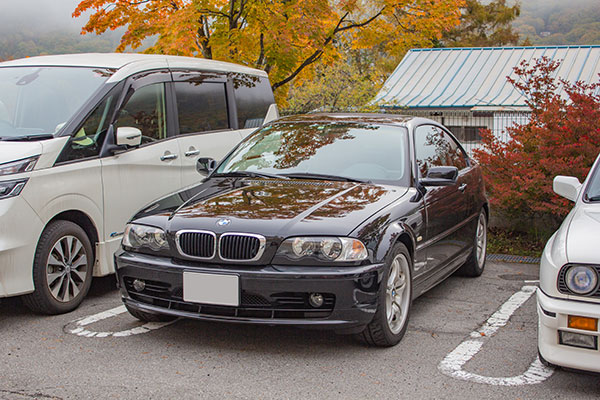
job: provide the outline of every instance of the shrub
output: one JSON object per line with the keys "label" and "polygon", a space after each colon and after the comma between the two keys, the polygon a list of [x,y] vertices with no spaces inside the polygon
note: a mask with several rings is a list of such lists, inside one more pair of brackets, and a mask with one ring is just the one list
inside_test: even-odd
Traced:
{"label": "shrub", "polygon": [[[511,221],[512,228],[534,227],[548,232],[554,230],[572,207],[569,201],[556,195],[552,189],[553,178],[557,175],[569,175],[578,177],[581,181],[585,178],[600,149],[600,84],[575,83],[554,79],[553,74],[561,64],[544,57],[529,63],[524,61],[515,69],[516,79],[507,78],[512,85],[524,95],[532,113],[529,123],[506,129],[509,139],[505,142],[494,136],[490,130],[481,131],[483,147],[474,151],[475,157],[482,166],[492,210]],[[562,86],[562,96],[558,93]]]}

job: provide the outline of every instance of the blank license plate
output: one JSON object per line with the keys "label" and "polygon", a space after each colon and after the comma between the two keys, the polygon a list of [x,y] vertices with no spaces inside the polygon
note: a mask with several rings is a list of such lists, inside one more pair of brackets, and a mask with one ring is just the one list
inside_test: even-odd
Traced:
{"label": "blank license plate", "polygon": [[239,276],[235,275],[183,272],[183,298],[185,302],[230,306],[239,306]]}

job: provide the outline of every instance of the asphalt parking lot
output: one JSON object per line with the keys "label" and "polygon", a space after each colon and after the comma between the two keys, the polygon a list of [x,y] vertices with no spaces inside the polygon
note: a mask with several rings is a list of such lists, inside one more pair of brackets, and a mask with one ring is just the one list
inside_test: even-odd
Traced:
{"label": "asphalt parking lot", "polygon": [[67,315],[43,317],[32,314],[16,299],[4,299],[0,305],[0,366],[0,398],[13,399],[40,398],[239,398],[243,399],[384,398],[540,399],[598,399],[600,395],[600,375],[546,369],[537,362],[535,294],[538,265],[488,262],[484,275],[476,279],[452,277],[414,302],[409,329],[403,341],[397,347],[382,349],[365,347],[351,338],[324,331],[311,331],[277,327],[239,325],[180,320],[170,324],[143,325],[123,311],[112,277],[95,280],[91,293],[79,309]]}

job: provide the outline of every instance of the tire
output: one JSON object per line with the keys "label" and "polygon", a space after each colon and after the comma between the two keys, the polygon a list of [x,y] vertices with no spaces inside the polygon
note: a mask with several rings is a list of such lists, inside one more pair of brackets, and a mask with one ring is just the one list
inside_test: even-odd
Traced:
{"label": "tire", "polygon": [[[412,264],[410,254],[405,245],[398,242],[393,248],[386,262],[384,276],[379,291],[378,306],[373,319],[358,336],[359,340],[372,346],[385,347],[393,346],[400,342],[407,329],[412,301]],[[393,297],[397,302],[392,302]],[[398,293],[401,288],[402,292]]]}
{"label": "tire", "polygon": [[167,322],[172,321],[177,318],[172,316],[161,314],[154,314],[134,309],[126,305],[127,311],[134,317],[139,320],[143,322]]}
{"label": "tire", "polygon": [[477,221],[477,225],[474,238],[472,251],[467,260],[457,271],[458,275],[470,277],[479,277],[484,271],[486,259],[487,235],[487,215],[485,209],[482,209],[479,214]]}
{"label": "tire", "polygon": [[34,312],[51,315],[70,312],[79,306],[87,294],[91,286],[94,260],[94,255],[91,243],[85,231],[74,222],[59,220],[50,223],[42,233],[36,249],[33,266],[33,280],[35,289],[33,293],[23,296],[23,303]]}

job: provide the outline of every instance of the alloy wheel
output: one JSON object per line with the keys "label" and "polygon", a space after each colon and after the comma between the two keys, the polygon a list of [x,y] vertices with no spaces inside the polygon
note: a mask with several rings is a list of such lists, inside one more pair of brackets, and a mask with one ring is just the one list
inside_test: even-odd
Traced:
{"label": "alloy wheel", "polygon": [[486,219],[485,214],[482,212],[479,216],[476,235],[476,247],[477,245],[476,254],[476,259],[479,267],[481,267],[484,263],[486,255],[487,240]]}
{"label": "alloy wheel", "polygon": [[410,281],[409,262],[404,254],[397,254],[393,260],[390,267],[390,271],[386,286],[386,314],[388,326],[393,335],[399,333],[406,322],[408,315],[410,300]]}
{"label": "alloy wheel", "polygon": [[88,258],[85,248],[80,240],[76,236],[68,235],[60,238],[53,246],[48,257],[46,269],[47,273],[47,285],[52,296],[60,302],[68,302],[75,298],[80,292],[85,282],[88,272]]}

